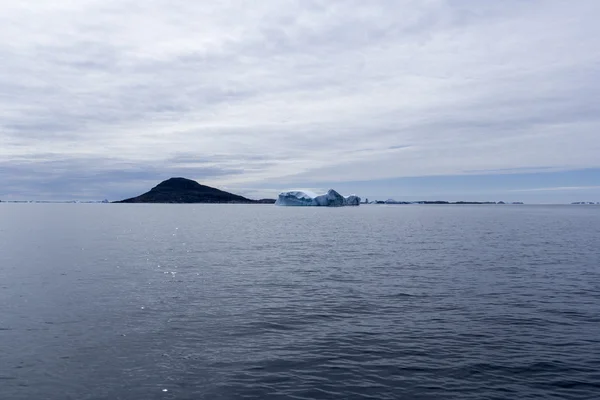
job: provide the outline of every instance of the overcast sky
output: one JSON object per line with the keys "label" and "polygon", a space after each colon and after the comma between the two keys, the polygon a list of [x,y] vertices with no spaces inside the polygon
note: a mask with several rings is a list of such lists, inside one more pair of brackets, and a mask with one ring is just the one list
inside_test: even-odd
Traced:
{"label": "overcast sky", "polygon": [[170,176],[181,176],[253,197],[274,197],[278,191],[295,188],[318,190],[330,187],[368,197],[407,199],[426,198],[551,201],[600,200],[600,0],[516,0],[494,1],[469,0],[359,1],[302,0],[295,1],[83,0],[0,1],[0,199],[118,199],[140,194]]}

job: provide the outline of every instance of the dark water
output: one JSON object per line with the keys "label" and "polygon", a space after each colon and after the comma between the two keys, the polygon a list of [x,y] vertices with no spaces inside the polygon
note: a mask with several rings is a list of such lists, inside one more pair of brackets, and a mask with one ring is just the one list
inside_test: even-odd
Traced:
{"label": "dark water", "polygon": [[339,209],[291,208],[256,205],[36,205],[0,204],[0,399],[526,399],[600,399],[600,206],[365,206]]}

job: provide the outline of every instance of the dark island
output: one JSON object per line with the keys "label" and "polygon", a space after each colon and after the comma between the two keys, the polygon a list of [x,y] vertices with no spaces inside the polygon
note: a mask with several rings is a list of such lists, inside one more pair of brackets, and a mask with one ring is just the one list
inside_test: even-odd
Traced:
{"label": "dark island", "polygon": [[271,204],[275,203],[275,199],[268,199],[254,200],[238,195],[227,192],[211,187],[199,184],[198,182],[184,178],[179,177],[177,178],[171,178],[162,182],[148,192],[139,196],[115,202],[116,203],[216,203],[239,204]]}

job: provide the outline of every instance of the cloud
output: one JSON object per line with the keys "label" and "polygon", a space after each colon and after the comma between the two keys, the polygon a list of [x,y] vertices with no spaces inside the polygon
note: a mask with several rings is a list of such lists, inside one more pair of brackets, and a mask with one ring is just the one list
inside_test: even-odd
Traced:
{"label": "cloud", "polygon": [[[45,194],[71,192],[90,196],[127,195],[130,188],[167,174],[183,174],[217,186],[260,188],[268,184],[290,187],[300,184],[385,179],[420,176],[469,174],[484,170],[494,174],[519,171],[562,170],[600,167],[599,118],[595,108],[600,91],[600,28],[596,22],[600,4],[594,0],[571,2],[549,0],[488,2],[428,0],[383,1],[262,1],[254,4],[239,0],[209,3],[157,0],[149,2],[90,0],[0,2],[0,37],[11,38],[0,43],[0,163],[3,167],[1,195],[34,194],[43,183]],[[86,185],[63,184],[86,176]]]}
{"label": "cloud", "polygon": [[110,198],[115,199],[126,196],[133,196],[149,190],[159,182],[173,176],[184,176],[199,180],[211,179],[243,173],[242,167],[218,167],[209,162],[187,160],[181,163],[163,163],[153,164],[124,162],[118,159],[109,159],[96,157],[61,159],[51,154],[38,154],[35,160],[13,160],[9,162],[0,162],[0,180],[3,184],[4,200],[41,199],[57,199],[61,200]]}

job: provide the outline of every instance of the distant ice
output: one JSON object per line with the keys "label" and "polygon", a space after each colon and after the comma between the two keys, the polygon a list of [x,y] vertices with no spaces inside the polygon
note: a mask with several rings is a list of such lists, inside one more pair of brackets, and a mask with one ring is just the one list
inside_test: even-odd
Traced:
{"label": "distant ice", "polygon": [[360,197],[353,195],[345,197],[331,188],[326,194],[318,195],[314,193],[306,191],[289,191],[280,193],[276,202],[275,205],[286,206],[325,206],[329,207],[352,206],[358,206],[360,203]]}

